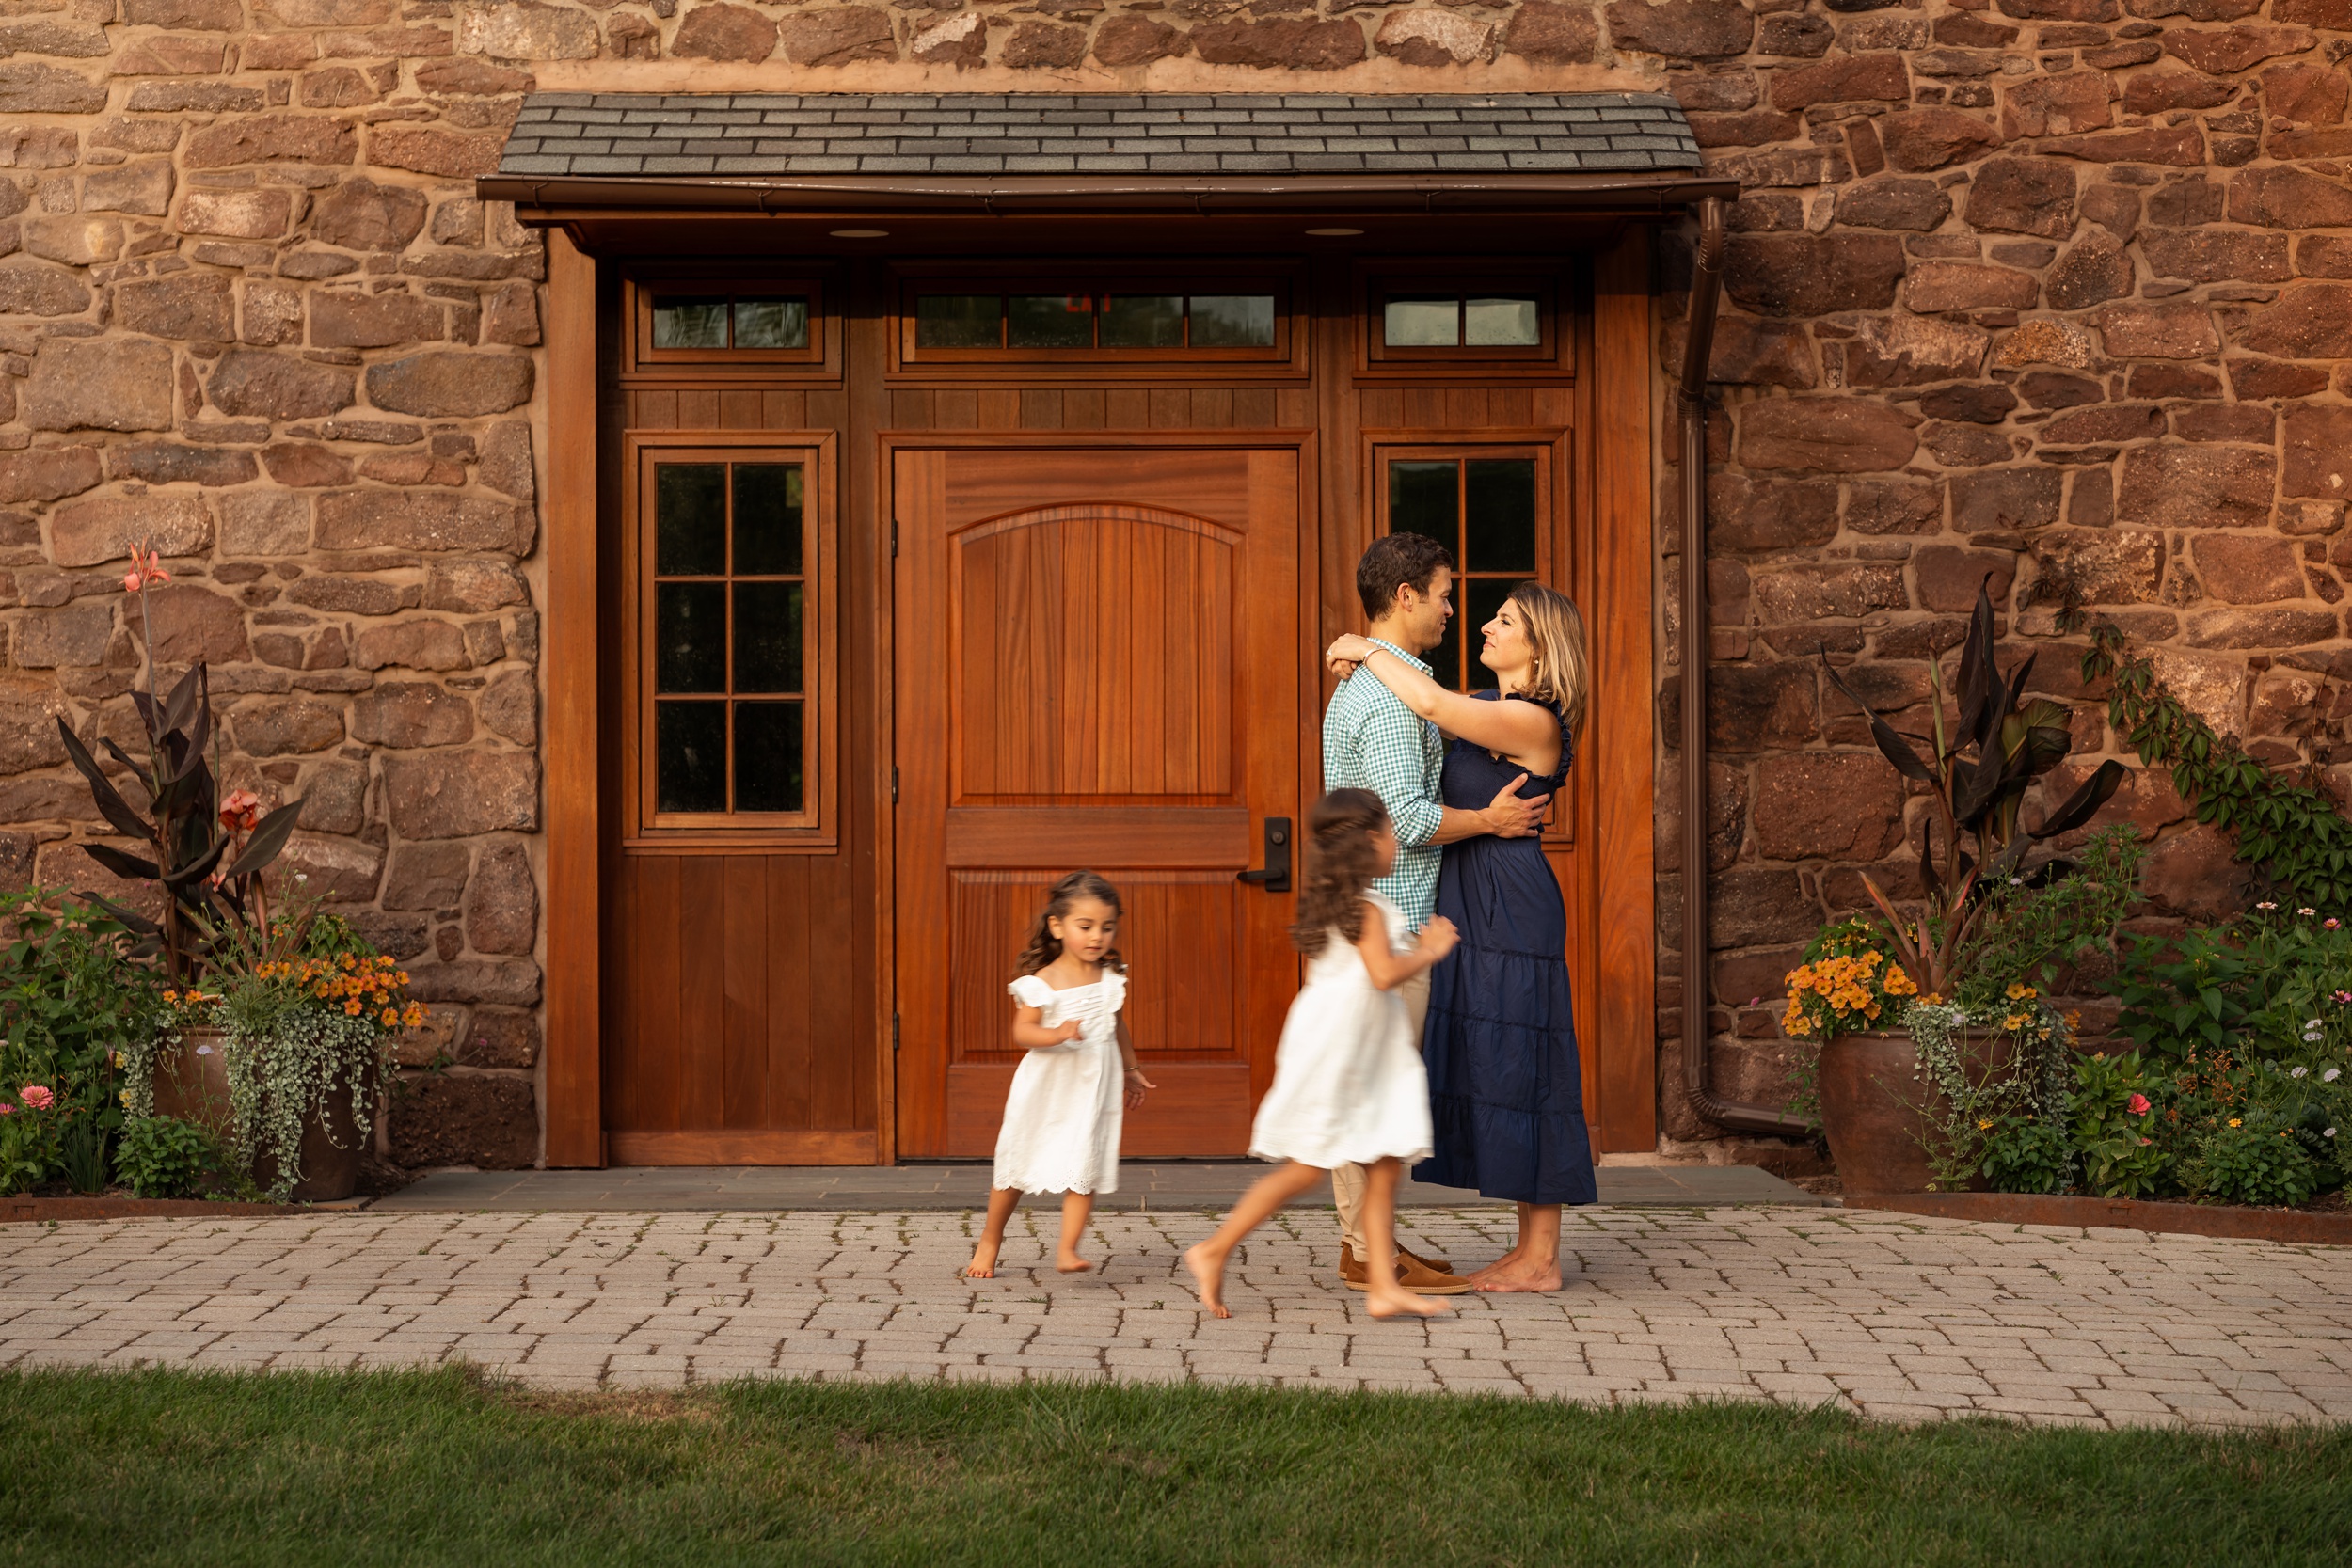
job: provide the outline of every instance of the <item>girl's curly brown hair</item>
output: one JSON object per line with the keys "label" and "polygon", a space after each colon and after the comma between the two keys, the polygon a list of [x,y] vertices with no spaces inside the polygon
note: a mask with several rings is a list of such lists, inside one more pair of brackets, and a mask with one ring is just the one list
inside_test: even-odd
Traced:
{"label": "girl's curly brown hair", "polygon": [[1341,788],[1326,794],[1310,809],[1301,891],[1291,933],[1295,948],[1311,958],[1322,952],[1334,927],[1350,944],[1361,939],[1366,916],[1365,894],[1379,873],[1374,836],[1389,820],[1387,810],[1376,793],[1359,788]]}
{"label": "girl's curly brown hair", "polygon": [[[1017,963],[1017,975],[1034,974],[1059,958],[1063,943],[1052,934],[1050,921],[1065,917],[1080,899],[1092,899],[1109,906],[1115,916],[1123,918],[1123,905],[1117,890],[1106,879],[1088,869],[1069,873],[1052,886],[1045,908],[1039,913]],[[1116,943],[1106,950],[1103,961],[1106,968],[1124,974],[1127,966]]]}

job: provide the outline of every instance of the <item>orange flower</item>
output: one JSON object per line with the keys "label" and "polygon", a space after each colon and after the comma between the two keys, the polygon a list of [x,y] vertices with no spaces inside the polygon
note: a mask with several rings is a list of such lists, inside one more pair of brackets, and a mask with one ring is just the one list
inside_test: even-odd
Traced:
{"label": "orange flower", "polygon": [[347,1015],[358,1016],[363,1010],[362,1005],[357,998],[345,1001],[343,1009]]}

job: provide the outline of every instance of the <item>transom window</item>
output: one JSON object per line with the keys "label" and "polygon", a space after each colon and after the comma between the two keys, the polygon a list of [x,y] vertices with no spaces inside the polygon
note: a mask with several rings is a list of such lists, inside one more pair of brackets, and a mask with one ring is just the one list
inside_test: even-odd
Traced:
{"label": "transom window", "polygon": [[1455,613],[1438,648],[1426,657],[1442,683],[1461,690],[1493,689],[1497,677],[1478,661],[1479,629],[1492,618],[1515,586],[1541,573],[1542,476],[1535,456],[1412,456],[1390,457],[1386,465],[1385,510],[1388,531],[1420,533],[1445,545],[1456,564]]}
{"label": "transom window", "polygon": [[1540,301],[1532,294],[1419,294],[1388,298],[1382,321],[1385,345],[1391,348],[1534,347],[1542,344]]}
{"label": "transom window", "polygon": [[803,349],[808,347],[810,301],[806,295],[657,294],[652,301],[652,346],[657,350],[771,350]]}
{"label": "transom window", "polygon": [[822,282],[814,277],[703,276],[631,279],[627,307],[630,323],[624,372],[632,375],[763,375],[821,374],[837,358],[827,340]]}
{"label": "transom window", "polygon": [[812,620],[808,563],[809,463],[747,456],[739,461],[659,461],[653,465],[648,595],[650,602],[651,795],[655,814],[670,818],[797,815],[809,809],[809,683]]}
{"label": "transom window", "polygon": [[1017,288],[954,289],[916,286],[910,290],[908,348],[916,358],[1009,356],[1082,359],[1129,357],[1269,357],[1279,349],[1282,325],[1279,295],[1239,284],[1197,293],[1176,286],[1143,285],[1081,293],[1025,292]]}

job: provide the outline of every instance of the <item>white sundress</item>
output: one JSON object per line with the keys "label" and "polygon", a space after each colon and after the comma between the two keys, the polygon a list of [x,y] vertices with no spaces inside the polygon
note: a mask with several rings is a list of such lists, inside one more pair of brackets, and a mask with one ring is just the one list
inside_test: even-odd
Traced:
{"label": "white sundress", "polygon": [[[1278,1049],[1274,1082],[1254,1117],[1249,1153],[1263,1161],[1294,1161],[1321,1169],[1394,1156],[1409,1164],[1430,1154],[1433,1137],[1427,1075],[1400,995],[1375,988],[1359,951],[1335,927],[1310,964],[1305,986],[1291,1006]],[[1407,951],[1413,943],[1402,910],[1378,893],[1368,893],[1394,951]]]}
{"label": "white sundress", "polygon": [[1013,1078],[995,1149],[993,1187],[1031,1193],[1070,1192],[1103,1194],[1116,1191],[1123,1107],[1123,1074],[1115,1026],[1126,994],[1127,976],[1107,968],[1094,984],[1058,991],[1035,974],[1015,979],[1008,989],[1018,1004],[1041,1009],[1041,1024],[1050,1028],[1074,1019],[1085,1030],[1080,1039],[1058,1046],[1027,1051]]}

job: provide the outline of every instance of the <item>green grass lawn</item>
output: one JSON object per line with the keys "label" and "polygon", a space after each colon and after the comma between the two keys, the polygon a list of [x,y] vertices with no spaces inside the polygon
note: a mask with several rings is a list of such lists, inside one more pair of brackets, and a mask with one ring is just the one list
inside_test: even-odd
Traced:
{"label": "green grass lawn", "polygon": [[2037,1431],[1977,1421],[1911,1431],[1754,1404],[1605,1411],[1536,1402],[1156,1386],[748,1384],[686,1395],[547,1396],[446,1371],[346,1375],[0,1374],[0,1563],[400,1564],[1071,1564],[1839,1563],[2342,1563],[2352,1542],[2352,1429],[2244,1434]]}

